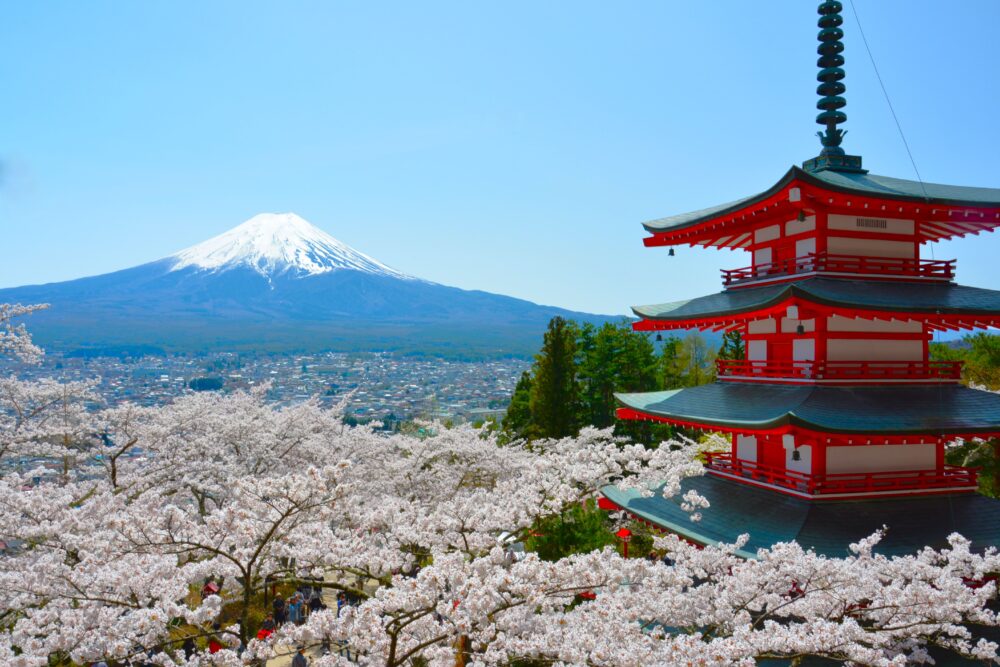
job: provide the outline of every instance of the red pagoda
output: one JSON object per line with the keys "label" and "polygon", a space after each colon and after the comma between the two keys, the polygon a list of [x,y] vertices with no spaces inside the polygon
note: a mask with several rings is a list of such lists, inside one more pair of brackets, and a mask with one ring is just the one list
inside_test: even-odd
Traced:
{"label": "red pagoda", "polygon": [[956,260],[923,259],[921,248],[939,240],[992,230],[1000,224],[1000,189],[940,185],[873,175],[862,168],[862,159],[843,152],[844,86],[841,2],[828,0],[819,5],[819,100],[822,150],[819,156],[791,169],[768,190],[737,201],[645,223],[647,247],[686,245],[748,251],[750,266],[722,272],[723,292],[686,301],[635,307],[637,331],[700,329],[717,332],[739,331],[745,341],[746,359],[718,361],[716,383],[678,390],[619,395],[619,418],[655,421],[731,434],[731,451],[708,457],[706,478],[688,481],[713,502],[704,526],[691,525],[669,501],[609,490],[607,498],[643,519],[701,542],[727,541],[749,531],[759,545],[792,538],[821,550],[839,554],[846,544],[888,523],[885,551],[907,551],[941,539],[955,529],[982,543],[1000,544],[1000,503],[978,495],[976,470],[945,464],[945,444],[955,439],[1000,437],[1000,396],[960,385],[961,363],[930,360],[928,347],[934,332],[1000,327],[1000,292],[955,284]]}

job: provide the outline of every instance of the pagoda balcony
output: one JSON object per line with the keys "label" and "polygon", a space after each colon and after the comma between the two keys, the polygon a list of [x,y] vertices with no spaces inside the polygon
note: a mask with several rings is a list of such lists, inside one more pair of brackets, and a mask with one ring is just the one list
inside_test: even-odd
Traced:
{"label": "pagoda balcony", "polygon": [[915,495],[923,493],[937,493],[975,491],[978,487],[978,469],[958,466],[944,465],[941,469],[876,472],[839,473],[816,475],[764,465],[759,463],[734,458],[730,453],[708,452],[706,456],[706,467],[711,474],[743,481],[754,485],[770,487],[789,494],[802,497],[831,499],[870,496]]}
{"label": "pagoda balcony", "polygon": [[774,361],[728,360],[718,359],[716,363],[718,379],[722,381],[790,383],[801,384],[880,384],[903,383],[957,383],[961,377],[963,362],[959,361]]}
{"label": "pagoda balcony", "polygon": [[817,274],[838,276],[861,277],[868,279],[887,279],[949,281],[954,280],[956,260],[942,260],[839,255],[823,253],[812,253],[801,257],[789,258],[775,262],[730,270],[722,270],[724,287],[737,287],[764,282],[777,282]]}

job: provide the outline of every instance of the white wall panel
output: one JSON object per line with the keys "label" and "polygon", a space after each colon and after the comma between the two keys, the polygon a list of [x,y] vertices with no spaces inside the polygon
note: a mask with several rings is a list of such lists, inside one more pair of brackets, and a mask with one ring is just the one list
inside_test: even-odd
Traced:
{"label": "white wall panel", "polygon": [[865,472],[880,472],[936,469],[936,445],[932,443],[926,444],[896,445],[862,445],[826,447],[826,473]]}

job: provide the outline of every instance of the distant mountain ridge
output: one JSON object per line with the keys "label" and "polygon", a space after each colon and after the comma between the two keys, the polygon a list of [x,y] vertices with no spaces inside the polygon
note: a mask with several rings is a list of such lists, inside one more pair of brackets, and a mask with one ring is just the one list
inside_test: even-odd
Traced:
{"label": "distant mountain ridge", "polygon": [[466,356],[530,354],[538,350],[546,323],[555,315],[582,321],[599,322],[617,318],[575,312],[490,293],[445,286],[410,276],[346,245],[293,213],[261,214],[224,233],[161,260],[112,273],[63,282],[0,290],[0,302],[50,303],[52,308],[31,316],[28,324],[40,344],[63,351],[114,346],[154,346],[175,352],[220,349],[273,351],[382,350]]}

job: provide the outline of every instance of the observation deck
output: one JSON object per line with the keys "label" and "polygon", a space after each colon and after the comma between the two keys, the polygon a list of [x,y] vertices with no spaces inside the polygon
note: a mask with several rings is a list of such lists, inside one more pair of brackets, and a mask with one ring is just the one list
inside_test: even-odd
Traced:
{"label": "observation deck", "polygon": [[795,496],[816,499],[833,499],[855,497],[890,496],[935,493],[950,493],[974,491],[978,488],[978,469],[958,466],[944,465],[938,469],[810,474],[734,458],[731,453],[717,453],[711,452],[706,454],[706,467],[710,474],[771,488]]}
{"label": "observation deck", "polygon": [[860,256],[822,253],[811,253],[804,256],[730,270],[721,270],[724,286],[728,289],[792,280],[812,276],[863,278],[869,280],[950,281],[955,277],[956,260],[942,260]]}
{"label": "observation deck", "polygon": [[717,378],[721,381],[808,384],[908,384],[937,383],[955,384],[960,381],[963,365],[961,361],[778,361],[725,360],[716,360]]}

